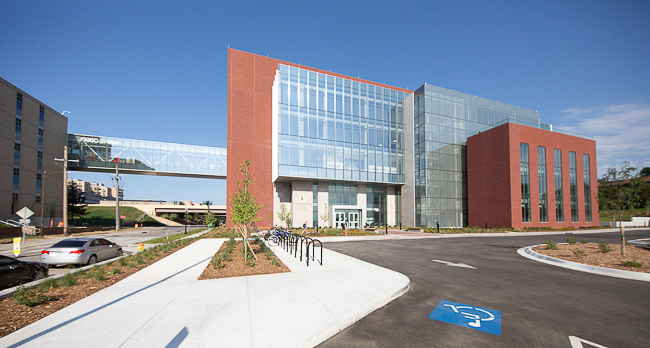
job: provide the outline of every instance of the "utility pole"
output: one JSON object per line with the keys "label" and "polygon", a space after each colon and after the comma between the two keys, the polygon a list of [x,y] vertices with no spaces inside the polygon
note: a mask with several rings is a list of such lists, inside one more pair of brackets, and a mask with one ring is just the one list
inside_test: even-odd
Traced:
{"label": "utility pole", "polygon": [[118,165],[116,162],[115,173],[115,185],[116,205],[116,211],[115,215],[116,221],[116,230],[119,231],[120,229],[120,220],[119,201],[119,179],[118,174],[119,176],[118,169]]}
{"label": "utility pole", "polygon": [[67,180],[68,158],[68,150],[67,145],[64,148],[63,172],[63,229],[64,235],[67,236],[69,235],[68,216],[68,187]]}

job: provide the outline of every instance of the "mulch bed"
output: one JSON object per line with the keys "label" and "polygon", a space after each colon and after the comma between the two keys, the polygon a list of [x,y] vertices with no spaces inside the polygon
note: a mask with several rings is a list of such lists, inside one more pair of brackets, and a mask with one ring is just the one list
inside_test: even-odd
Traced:
{"label": "mulch bed", "polygon": [[[104,272],[105,280],[99,281],[93,278],[85,278],[81,276],[75,278],[77,284],[69,287],[62,287],[50,288],[43,293],[54,299],[32,307],[23,306],[15,303],[11,296],[0,301],[0,337],[3,337],[41,319],[80,300],[114,284],[180,249],[193,243],[191,242],[173,249],[166,253],[159,252],[159,256],[148,259],[142,258],[143,264],[136,264],[132,261],[133,269],[126,266],[119,266],[118,262],[114,262],[109,266],[104,265],[95,267],[85,272],[92,272],[99,268],[103,268]],[[110,274],[110,270],[116,269],[120,269],[121,274]]]}
{"label": "mulch bed", "polygon": [[[267,258],[258,244],[249,239],[254,252],[257,257],[258,261],[256,261],[255,266],[250,266],[245,263],[242,251],[243,241],[237,241],[231,254],[232,261],[228,262],[223,268],[215,269],[210,263],[199,278],[199,280],[224,278],[233,277],[281,273],[290,272],[289,268],[285,265],[275,256],[271,259]],[[226,247],[226,243],[224,243],[216,254],[220,254]],[[271,262],[272,259],[278,260],[280,266],[273,265]]]}
{"label": "mulch bed", "polygon": [[[533,248],[533,251],[548,256],[560,259],[588,265],[629,271],[650,273],[650,250],[644,249],[630,245],[626,246],[625,251],[626,255],[621,255],[621,250],[620,245],[610,244],[611,251],[607,253],[601,252],[597,243],[588,243],[584,244],[557,244],[558,250],[550,250],[544,245]],[[643,267],[626,267],[620,263],[624,261],[634,261],[643,263]],[[580,251],[584,252],[583,256]]]}

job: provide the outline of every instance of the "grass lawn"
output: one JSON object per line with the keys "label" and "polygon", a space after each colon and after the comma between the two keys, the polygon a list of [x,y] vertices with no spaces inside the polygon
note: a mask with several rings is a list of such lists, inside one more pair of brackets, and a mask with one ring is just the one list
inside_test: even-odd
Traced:
{"label": "grass lawn", "polygon": [[[85,215],[83,219],[74,219],[74,223],[77,225],[81,225],[86,222],[89,225],[105,225],[101,223],[103,222],[110,224],[114,224],[115,218],[115,206],[87,206],[87,215]],[[122,221],[137,223],[141,224],[144,223],[148,226],[162,226],[162,224],[152,218],[139,209],[132,207],[124,207],[120,206],[120,215],[124,215],[125,219]]]}
{"label": "grass lawn", "polygon": [[[633,212],[634,216],[647,216],[647,209],[645,208],[640,208],[638,209],[634,209],[628,210],[623,214],[622,218],[625,222],[625,220],[630,220]],[[599,212],[600,216],[600,221],[602,222],[606,221],[615,220],[614,213],[613,211],[602,211],[602,210]]]}
{"label": "grass lawn", "polygon": [[157,244],[175,241],[176,240],[182,238],[204,231],[209,228],[200,228],[198,229],[192,230],[187,232],[187,234],[181,233],[179,233],[169,236],[169,238],[163,237],[155,238],[145,242],[142,243],[147,244]]}

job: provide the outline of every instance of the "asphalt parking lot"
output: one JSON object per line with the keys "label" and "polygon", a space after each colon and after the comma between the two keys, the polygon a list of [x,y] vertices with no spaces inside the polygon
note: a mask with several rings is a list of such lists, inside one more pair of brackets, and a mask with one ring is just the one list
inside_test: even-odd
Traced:
{"label": "asphalt parking lot", "polygon": [[[517,249],[551,240],[557,243],[565,241],[568,235],[560,234],[552,236],[482,237],[329,243],[325,247],[405,274],[411,281],[410,289],[406,294],[364,318],[321,344],[320,347],[566,347],[646,347],[650,338],[650,282],[628,280],[575,271],[530,260],[517,254]],[[619,233],[601,233],[574,236],[578,240],[584,238],[592,242],[619,243]],[[441,320],[428,318],[438,307],[455,310],[459,314],[451,320],[448,314]],[[650,238],[650,229],[625,231],[627,239]],[[489,313],[500,314],[500,332],[496,331],[497,320],[489,317]],[[464,326],[450,324],[454,320],[464,321]],[[443,263],[465,264],[474,268]],[[574,336],[572,346],[569,336]]]}

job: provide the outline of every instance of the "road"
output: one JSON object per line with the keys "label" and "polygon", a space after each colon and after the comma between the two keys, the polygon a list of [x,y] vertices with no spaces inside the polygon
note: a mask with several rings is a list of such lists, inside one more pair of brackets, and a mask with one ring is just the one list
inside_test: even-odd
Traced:
{"label": "road", "polygon": [[[427,239],[334,243],[329,243],[324,247],[406,274],[411,280],[410,290],[406,294],[364,318],[323,343],[319,347],[564,347],[568,348],[591,347],[586,341],[605,347],[646,347],[650,338],[650,311],[647,305],[650,299],[650,282],[628,280],[570,270],[530,260],[517,254],[517,249],[551,240],[557,243],[564,242],[569,235],[559,234],[551,236],[492,237]],[[466,325],[460,326],[427,317],[440,305],[444,308],[443,300],[501,312],[500,335],[481,331]],[[576,240],[586,239],[592,242],[620,243],[618,233],[575,235]],[[627,240],[650,237],[650,229],[626,230]],[[459,267],[431,260],[465,264],[475,268]],[[583,345],[570,344],[569,335],[581,340]],[[481,322],[485,328],[497,322]],[[461,321],[472,322],[459,314]],[[489,319],[487,315],[474,311],[483,316],[483,320]]]}
{"label": "road", "polygon": [[[138,230],[121,232],[111,231],[106,231],[106,233],[92,234],[91,237],[104,238],[123,246],[144,242],[151,239],[165,236],[169,228],[169,235],[185,232],[184,226],[177,226],[175,227],[150,227]],[[28,238],[22,247],[20,256],[17,258],[23,261],[39,261],[41,251],[50,246],[63,239],[75,237],[53,237],[49,236],[43,239],[37,238],[34,239]],[[0,244],[0,254],[13,257],[13,244]],[[65,268],[50,268],[49,275],[54,275],[63,272]],[[188,230],[193,230],[201,226],[188,226]]]}

